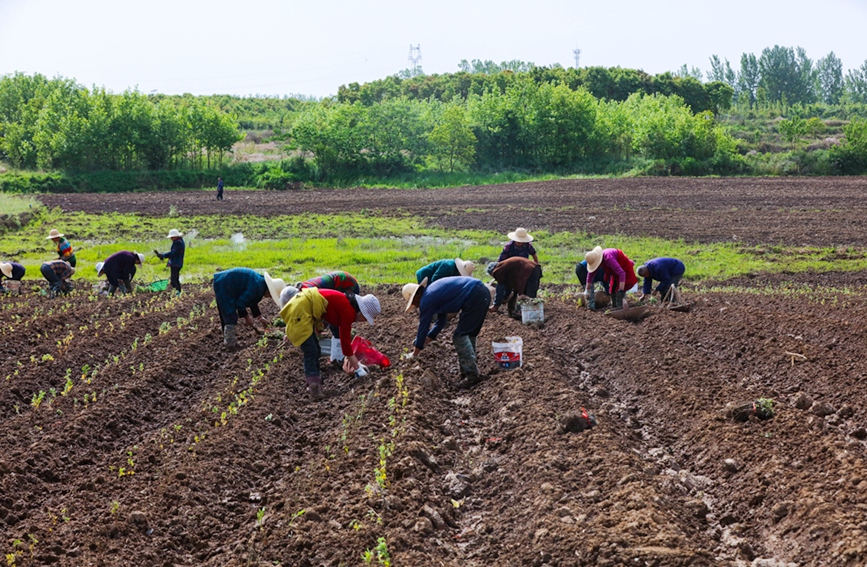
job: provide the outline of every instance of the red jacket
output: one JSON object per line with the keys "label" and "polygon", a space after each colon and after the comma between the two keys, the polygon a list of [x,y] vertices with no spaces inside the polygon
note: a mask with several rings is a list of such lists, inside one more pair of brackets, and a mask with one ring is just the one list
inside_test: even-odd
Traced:
{"label": "red jacket", "polygon": [[319,293],[327,300],[328,306],[326,311],[322,318],[329,324],[339,328],[341,347],[344,356],[351,356],[354,354],[351,346],[352,338],[351,327],[357,317],[357,312],[352,306],[347,297],[343,292],[327,289],[319,289]]}
{"label": "red jacket", "polygon": [[625,278],[625,290],[628,290],[637,284],[638,280],[634,270],[634,263],[619,249],[604,249],[602,261],[596,271],[589,272],[587,278],[587,282],[592,282],[596,272],[601,268],[604,272],[605,277],[609,282],[609,291],[612,295],[616,290],[615,283],[619,284],[621,278]]}

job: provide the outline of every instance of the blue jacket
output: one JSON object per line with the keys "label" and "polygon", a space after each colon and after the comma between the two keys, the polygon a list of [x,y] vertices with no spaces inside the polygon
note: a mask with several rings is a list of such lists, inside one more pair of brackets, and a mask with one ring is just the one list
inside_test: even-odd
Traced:
{"label": "blue jacket", "polygon": [[663,296],[666,293],[674,278],[682,276],[685,271],[685,266],[682,261],[674,258],[662,257],[645,262],[645,266],[648,271],[648,276],[644,278],[642,293],[646,294],[650,294],[652,289],[652,279],[661,282],[657,289]]}
{"label": "blue jacket", "polygon": [[263,276],[248,268],[234,268],[215,273],[213,284],[218,308],[224,313],[229,314],[234,310],[242,317],[246,316],[246,309],[251,308],[255,317],[259,315],[258,304],[267,292],[266,282]]}
{"label": "blue jacket", "polygon": [[168,259],[167,267],[183,268],[185,249],[185,241],[181,238],[173,241],[170,251],[161,255],[162,259]]}
{"label": "blue jacket", "polygon": [[106,277],[110,284],[118,287],[119,281],[130,281],[137,271],[136,264],[138,258],[133,252],[127,251],[119,251],[109,256],[105,261],[101,271]]}
{"label": "blue jacket", "polygon": [[435,261],[419,269],[416,273],[417,283],[421,283],[426,276],[429,284],[445,277],[455,277],[461,275],[457,268],[454,259]]}
{"label": "blue jacket", "polygon": [[[479,288],[483,289],[489,298],[489,292],[482,281],[471,277],[460,276],[441,279],[427,286],[422,296],[419,307],[419,323],[415,346],[423,351],[426,336],[435,340],[442,329],[447,325],[447,313],[457,313],[463,310],[466,304],[473,296],[473,291]],[[436,321],[432,329],[430,326],[436,316]]]}
{"label": "blue jacket", "polygon": [[[575,273],[582,285],[586,285],[587,276],[588,274],[587,261],[583,260],[576,265]],[[605,287],[605,283],[604,270],[596,270],[593,283],[599,283],[603,284],[603,290],[607,292],[607,287]]]}

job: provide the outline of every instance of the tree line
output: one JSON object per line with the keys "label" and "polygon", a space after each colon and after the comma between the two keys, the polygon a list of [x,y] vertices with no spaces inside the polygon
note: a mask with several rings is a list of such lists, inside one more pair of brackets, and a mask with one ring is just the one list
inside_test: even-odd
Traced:
{"label": "tree line", "polygon": [[198,98],[162,99],[147,96],[133,89],[115,95],[99,87],[88,89],[72,80],[17,73],[0,78],[0,157],[17,168],[46,170],[121,171],[187,168],[197,169],[221,164],[225,155],[242,136],[235,117],[224,112],[214,104]]}

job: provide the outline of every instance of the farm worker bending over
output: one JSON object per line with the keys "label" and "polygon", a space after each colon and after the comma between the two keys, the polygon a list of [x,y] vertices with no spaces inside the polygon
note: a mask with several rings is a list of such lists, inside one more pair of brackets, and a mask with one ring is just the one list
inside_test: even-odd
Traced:
{"label": "farm worker bending over", "polygon": [[505,245],[498,259],[498,263],[512,257],[517,257],[528,258],[532,256],[534,261],[538,264],[538,258],[535,248],[530,244],[534,238],[529,234],[525,228],[518,228],[513,232],[508,233],[509,243]]}
{"label": "farm worker bending over", "polygon": [[[257,305],[265,294],[267,290],[265,278],[261,275],[248,268],[233,268],[214,274],[213,285],[222,328],[225,347],[230,350],[237,350],[236,331],[236,326],[240,317],[246,324],[255,328],[256,319],[267,326],[269,321],[262,315]],[[247,313],[248,307],[253,315]]]}
{"label": "farm worker bending over", "polygon": [[[336,271],[321,276],[297,283],[295,287],[299,290],[305,289],[313,287],[320,289],[327,289],[339,291],[343,293],[352,293],[356,295],[360,295],[360,287],[356,279],[351,275],[344,271]],[[330,358],[331,362],[342,362],[344,358],[343,352],[340,341],[340,331],[338,326],[330,325],[330,329],[334,338],[331,342]]]}
{"label": "farm worker bending over", "polygon": [[185,250],[185,243],[182,237],[184,235],[176,229],[171,229],[166,237],[172,239],[172,245],[169,252],[163,253],[154,250],[155,255],[160,259],[168,259],[167,265],[170,269],[170,284],[176,291],[176,295],[181,294],[181,287],[179,277],[180,270],[183,266]]}
{"label": "farm worker bending over", "polygon": [[136,266],[142,264],[144,260],[144,255],[135,252],[125,251],[120,251],[111,255],[103,262],[97,263],[96,267],[97,273],[97,278],[101,275],[105,275],[109,283],[109,294],[114,295],[115,291],[122,285],[122,289],[123,293],[132,292],[132,279],[135,275],[137,270]]}
{"label": "farm worker bending over", "polygon": [[508,298],[507,306],[509,317],[514,315],[518,295],[525,295],[532,298],[536,298],[542,275],[542,270],[539,264],[528,259],[519,257],[514,257],[497,263],[491,274],[497,282],[495,300],[489,311],[497,312],[501,304]]}
{"label": "farm worker bending over", "polygon": [[588,292],[589,294],[588,305],[590,309],[595,309],[595,288],[597,283],[601,284],[603,290],[607,295],[608,291],[606,283],[605,274],[603,270],[597,270],[597,271],[588,291],[587,286],[587,277],[588,273],[587,260],[585,259],[576,264],[575,273],[582,285],[585,286],[585,297]]}
{"label": "farm worker bending over", "polygon": [[71,282],[68,281],[76,271],[68,262],[61,260],[54,260],[43,263],[41,267],[41,273],[49,283],[49,297],[55,297],[56,294],[61,293],[65,294],[70,292],[72,288]]}
{"label": "farm worker bending over", "polygon": [[403,294],[408,302],[406,308],[407,313],[413,306],[419,309],[419,325],[413,351],[407,358],[417,357],[429,342],[435,340],[442,329],[447,325],[447,313],[459,313],[459,321],[452,338],[459,360],[461,381],[456,385],[460,388],[468,388],[478,383],[480,379],[477,363],[476,341],[485,319],[491,299],[489,291],[482,281],[469,277],[460,276],[441,279],[429,285],[425,279],[419,284],[408,284],[403,287]]}
{"label": "farm worker bending over", "polygon": [[306,383],[312,398],[317,399],[322,398],[322,378],[319,360],[321,352],[316,331],[322,321],[339,329],[341,351],[345,357],[343,369],[347,374],[354,374],[359,368],[359,363],[351,348],[351,327],[354,322],[366,320],[370,325],[374,325],[374,318],[381,313],[381,307],[378,299],[372,295],[357,295],[351,292],[346,294],[336,290],[309,287],[298,292],[281,309],[280,316],[286,324],[286,339],[303,351],[303,362]]}
{"label": "farm worker bending over", "polygon": [[25,267],[19,263],[13,262],[4,262],[0,264],[0,291],[5,289],[2,283],[3,278],[15,281],[20,281],[25,274]]}
{"label": "farm worker bending over", "polygon": [[64,237],[64,235],[55,229],[52,229],[46,239],[54,241],[56,245],[58,255],[58,259],[66,261],[73,269],[76,265],[76,258],[72,246]]}
{"label": "farm worker bending over", "polygon": [[421,283],[426,277],[429,284],[445,277],[467,276],[471,276],[475,267],[472,261],[464,261],[459,258],[455,258],[454,260],[448,259],[436,261],[421,268],[416,272],[417,283]]}
{"label": "farm worker bending over", "polygon": [[[612,307],[617,308],[624,308],[628,307],[625,297],[626,290],[630,289],[637,284],[637,278],[634,272],[634,263],[619,249],[603,249],[598,246],[584,255],[587,261],[588,273],[585,288],[585,297],[590,308],[595,308],[595,298],[589,291],[595,278],[597,270],[602,269],[605,277],[609,282],[609,293],[612,298]],[[590,304],[593,298],[594,303]]]}
{"label": "farm worker bending over", "polygon": [[[677,286],[685,272],[685,266],[682,261],[674,258],[666,257],[661,257],[649,261],[645,264],[639,267],[637,271],[639,276],[644,278],[642,293],[640,300],[653,293],[659,293],[662,300],[672,285]],[[655,291],[651,292],[653,279],[660,282]]]}

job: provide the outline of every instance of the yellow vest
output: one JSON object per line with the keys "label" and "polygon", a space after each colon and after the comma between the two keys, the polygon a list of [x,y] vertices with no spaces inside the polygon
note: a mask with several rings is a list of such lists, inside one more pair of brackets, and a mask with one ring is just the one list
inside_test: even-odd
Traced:
{"label": "yellow vest", "polygon": [[279,315],[286,324],[286,335],[294,346],[298,347],[308,339],[313,333],[327,309],[329,303],[319,292],[317,287],[305,289],[296,294],[281,310]]}

